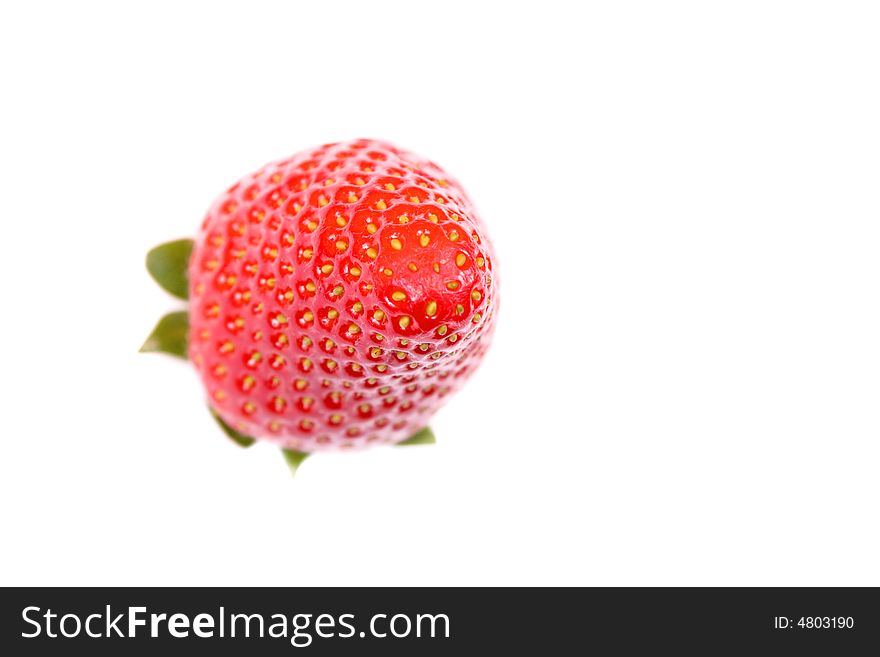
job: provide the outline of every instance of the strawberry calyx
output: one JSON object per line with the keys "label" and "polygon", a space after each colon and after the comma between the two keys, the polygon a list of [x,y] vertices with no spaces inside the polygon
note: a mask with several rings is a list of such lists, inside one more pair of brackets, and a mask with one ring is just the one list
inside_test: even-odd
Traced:
{"label": "strawberry calyx", "polygon": [[161,244],[148,251],[146,258],[146,266],[148,271],[153,278],[164,290],[181,299],[187,300],[189,296],[188,285],[188,265],[195,242],[191,239],[180,239]]}
{"label": "strawberry calyx", "polygon": [[[185,301],[188,297],[188,276],[187,269],[194,242],[190,239],[180,239],[161,244],[150,250],[146,257],[146,267],[151,276],[164,290]],[[187,311],[177,311],[169,313],[162,317],[140,349],[141,352],[161,352],[186,360],[188,356],[189,317]]]}
{"label": "strawberry calyx", "polygon": [[395,446],[423,445],[436,444],[436,438],[432,430],[428,427],[425,427],[407,439],[397,443]]}
{"label": "strawberry calyx", "polygon": [[166,314],[161,318],[139,350],[141,352],[160,352],[186,360],[188,359],[188,348],[189,316],[187,311],[177,311]]}
{"label": "strawberry calyx", "polygon": [[290,470],[292,475],[295,475],[298,469],[304,460],[311,455],[308,453],[290,449],[283,449],[281,450],[284,458]]}
{"label": "strawberry calyx", "polygon": [[252,437],[248,436],[236,430],[227,424],[217,413],[214,409],[209,406],[209,411],[214,419],[220,427],[227,437],[242,448],[247,448],[253,445],[257,441]]}

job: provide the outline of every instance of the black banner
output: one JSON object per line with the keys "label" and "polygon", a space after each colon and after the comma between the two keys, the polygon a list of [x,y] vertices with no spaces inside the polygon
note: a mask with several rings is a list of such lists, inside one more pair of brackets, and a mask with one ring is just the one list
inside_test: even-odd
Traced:
{"label": "black banner", "polygon": [[7,655],[61,655],[76,651],[91,655],[148,654],[178,655],[207,654],[324,654],[448,655],[460,650],[514,651],[518,654],[573,654],[598,649],[632,655],[654,646],[650,653],[709,654],[735,649],[754,654],[861,654],[880,648],[880,598],[876,589],[803,588],[787,589],[699,589],[404,588],[8,588],[2,590],[0,650]]}

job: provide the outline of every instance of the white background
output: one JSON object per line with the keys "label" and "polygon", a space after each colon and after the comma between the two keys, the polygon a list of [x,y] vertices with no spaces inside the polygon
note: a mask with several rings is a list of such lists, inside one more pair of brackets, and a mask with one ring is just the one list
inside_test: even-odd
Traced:
{"label": "white background", "polygon": [[[645,585],[880,585],[880,413],[880,38],[880,17],[873,3],[760,2],[692,3],[252,2],[5,3],[0,11],[0,206],[2,453],[0,460],[0,583],[148,585],[522,584]],[[462,181],[481,210],[499,254],[503,302],[495,346],[478,375],[435,420],[438,446],[313,457],[292,480],[278,452],[265,445],[241,451],[219,434],[205,410],[200,385],[186,364],[136,351],[157,318],[178,305],[151,282],[143,268],[144,252],[159,241],[193,234],[214,195],[261,164],[317,144],[362,136],[386,139],[436,160]]]}

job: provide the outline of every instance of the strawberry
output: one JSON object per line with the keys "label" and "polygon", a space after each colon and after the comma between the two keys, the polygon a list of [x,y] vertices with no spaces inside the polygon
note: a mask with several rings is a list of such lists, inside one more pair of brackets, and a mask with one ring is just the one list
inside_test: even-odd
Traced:
{"label": "strawberry", "polygon": [[243,445],[262,439],[280,445],[293,466],[310,452],[392,443],[430,441],[429,419],[476,369],[489,344],[497,308],[497,284],[493,274],[494,256],[484,228],[462,188],[436,165],[386,143],[364,140],[325,145],[268,165],[230,187],[211,205],[195,243],[182,240],[157,247],[148,256],[147,267],[166,289],[189,300],[189,312],[166,315],[143,348],[148,351],[165,351],[190,358],[205,385],[210,406],[228,435]]}

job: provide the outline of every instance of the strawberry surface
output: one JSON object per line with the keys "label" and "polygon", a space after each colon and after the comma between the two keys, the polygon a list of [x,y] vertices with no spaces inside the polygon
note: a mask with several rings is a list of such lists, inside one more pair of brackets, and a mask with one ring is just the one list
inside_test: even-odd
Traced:
{"label": "strawberry surface", "polygon": [[203,223],[189,262],[189,355],[206,387],[210,405],[227,424],[246,435],[275,442],[284,448],[303,452],[400,442],[416,433],[477,367],[489,344],[497,306],[494,256],[483,226],[462,188],[436,165],[386,143],[369,140],[325,145],[268,165],[233,185],[212,204]]}

